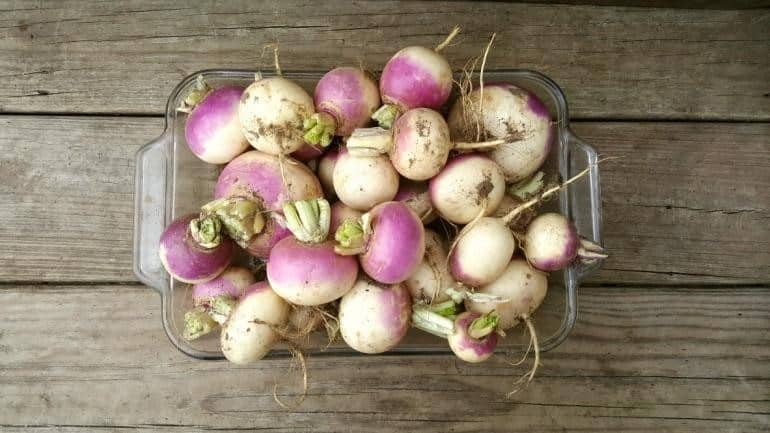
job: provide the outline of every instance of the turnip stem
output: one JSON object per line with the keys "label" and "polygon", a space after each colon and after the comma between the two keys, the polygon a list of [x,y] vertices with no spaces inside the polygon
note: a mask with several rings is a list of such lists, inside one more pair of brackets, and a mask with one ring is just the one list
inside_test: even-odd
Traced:
{"label": "turnip stem", "polygon": [[496,313],[492,312],[473,320],[468,328],[468,335],[475,339],[480,339],[485,337],[495,331],[499,322],[500,318]]}
{"label": "turnip stem", "polygon": [[[392,132],[381,127],[373,127],[371,128],[359,128],[353,131],[346,143],[347,149],[354,155],[368,156],[372,151],[378,154],[383,154],[391,151],[393,144]],[[366,153],[357,152],[362,149]]]}
{"label": "turnip stem", "polygon": [[437,336],[444,338],[447,338],[454,328],[454,321],[437,313],[430,311],[430,309],[423,305],[413,305],[412,322],[412,326],[416,328]]}

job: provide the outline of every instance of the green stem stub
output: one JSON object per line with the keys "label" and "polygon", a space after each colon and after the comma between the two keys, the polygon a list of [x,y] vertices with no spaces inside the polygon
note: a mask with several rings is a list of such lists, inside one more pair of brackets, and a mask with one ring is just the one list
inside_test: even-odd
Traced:
{"label": "green stem stub", "polygon": [[337,243],[335,250],[338,254],[347,255],[351,255],[358,254],[364,251],[366,242],[371,233],[371,214],[365,213],[357,220],[350,219],[343,222],[339,227],[335,233],[335,239]]}
{"label": "green stem stub", "polygon": [[185,313],[184,319],[185,325],[182,335],[185,340],[191,341],[209,333],[218,328],[218,323],[212,319],[212,318],[203,306],[198,306]]}
{"label": "green stem stub", "polygon": [[508,189],[508,194],[521,200],[526,200],[540,193],[543,189],[545,185],[544,182],[544,172],[540,171],[529,178],[521,181],[512,185]]}
{"label": "green stem stub", "polygon": [[197,218],[190,221],[190,232],[193,238],[201,247],[209,249],[217,247],[221,243],[222,239],[221,233],[222,227],[221,223],[218,218],[209,216],[211,217]]}
{"label": "green stem stub", "polygon": [[412,326],[416,328],[437,336],[444,338],[446,338],[454,331],[454,321],[435,312],[431,311],[429,307],[423,304],[415,304],[413,307],[412,318]]}
{"label": "green stem stub", "polygon": [[190,113],[206,96],[212,89],[204,80],[203,75],[198,75],[192,89],[190,91],[185,98],[180,104],[177,110],[181,112]]}
{"label": "green stem stub", "polygon": [[212,219],[217,220],[224,229],[227,235],[243,247],[246,247],[254,236],[261,233],[265,225],[265,221],[261,206],[257,202],[241,197],[230,197],[226,198],[218,199],[208,203],[201,208],[201,218]]}
{"label": "green stem stub", "polygon": [[304,136],[305,141],[311,144],[326,147],[330,145],[334,136],[336,129],[336,121],[333,116],[323,112],[319,112],[304,121],[303,127],[304,131]]}
{"label": "green stem stub", "polygon": [[397,105],[393,104],[384,104],[376,111],[372,114],[371,118],[377,122],[379,126],[385,129],[390,129],[392,125],[396,119],[401,113],[400,109]]}
{"label": "green stem stub", "polygon": [[493,311],[474,320],[468,328],[468,335],[473,338],[480,339],[485,337],[495,331],[499,323],[500,318],[498,314]]}
{"label": "green stem stub", "polygon": [[236,305],[238,300],[233,297],[228,295],[221,295],[216,297],[215,297],[209,306],[208,314],[215,322],[221,325],[225,322]]}
{"label": "green stem stub", "polygon": [[303,242],[310,243],[319,243],[323,242],[327,239],[330,227],[331,217],[330,205],[327,200],[321,198],[319,199],[304,200],[287,203],[283,207],[284,216],[286,220],[287,226],[297,239]]}
{"label": "green stem stub", "polygon": [[431,311],[444,317],[454,320],[459,313],[458,304],[452,299],[439,303],[426,306]]}

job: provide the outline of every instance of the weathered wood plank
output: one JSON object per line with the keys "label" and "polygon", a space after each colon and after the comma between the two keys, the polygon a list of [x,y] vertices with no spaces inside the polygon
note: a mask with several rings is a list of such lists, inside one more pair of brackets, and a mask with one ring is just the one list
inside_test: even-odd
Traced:
{"label": "weathered wood plank", "polygon": [[342,9],[332,2],[282,1],[204,3],[158,0],[110,2],[70,0],[58,2],[20,3],[0,1],[0,75],[3,79],[0,112],[36,112],[161,113],[170,90],[182,77],[204,68],[265,68],[272,64],[269,56],[261,56],[263,44],[280,42],[284,69],[326,69],[342,64],[362,64],[377,71],[399,46],[418,44],[434,45],[457,23],[465,32],[446,53],[457,69],[470,57],[479,55],[492,31],[500,32],[488,63],[491,69],[532,68],[548,74],[565,88],[574,116],[585,118],[684,119],[741,119],[770,120],[770,42],[770,10],[718,11],[466,2],[355,2]]}
{"label": "weathered wood plank", "polygon": [[[770,231],[766,230],[770,215],[770,124],[636,123],[575,123],[575,130],[604,154],[622,157],[602,166],[606,244],[611,255],[602,272],[590,280],[594,283],[765,283],[770,281]],[[135,281],[131,268],[133,209],[133,158],[138,147],[161,132],[162,119],[140,118],[0,116],[0,198],[4,204],[0,209],[0,241],[4,246],[0,253],[0,281]]]}
{"label": "weathered wood plank", "polygon": [[[43,426],[42,431],[123,431],[131,427],[162,431],[251,428],[272,431],[393,431],[564,431],[762,431],[770,421],[770,331],[770,288],[697,289],[587,288],[580,292],[580,317],[572,335],[562,346],[546,355],[539,377],[529,388],[507,401],[503,396],[520,370],[498,360],[472,366],[447,357],[360,357],[310,360],[310,392],[303,406],[288,414],[272,402],[272,383],[285,373],[288,361],[266,361],[247,367],[189,359],[171,347],[162,332],[157,294],[136,286],[74,286],[50,288],[11,286],[0,292],[2,323],[0,369],[0,427]],[[289,399],[297,389],[289,387],[284,392]]]}

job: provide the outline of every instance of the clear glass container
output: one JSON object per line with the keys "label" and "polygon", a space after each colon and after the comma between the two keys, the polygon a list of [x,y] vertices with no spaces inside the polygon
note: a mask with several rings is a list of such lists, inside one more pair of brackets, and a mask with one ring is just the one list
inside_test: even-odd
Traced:
{"label": "clear glass container", "polygon": [[[167,104],[165,129],[159,137],[143,146],[136,154],[134,244],[134,271],[140,281],[158,291],[161,297],[163,326],[171,342],[186,355],[201,359],[222,359],[216,333],[192,342],[185,341],[181,336],[184,313],[191,307],[190,286],[171,279],[162,267],[157,253],[159,238],[165,226],[178,216],[197,211],[201,205],[212,199],[214,185],[222,167],[201,162],[189,150],[184,139],[184,123],[187,115],[175,111],[201,73],[212,88],[228,84],[248,85],[254,79],[254,72],[237,70],[208,70],[196,73],[181,81],[172,92]],[[593,164],[588,174],[561,192],[558,199],[547,203],[546,207],[559,211],[574,222],[580,235],[601,245],[602,217],[597,152],[570,131],[567,102],[563,93],[556,83],[540,73],[527,70],[485,71],[486,82],[509,82],[535,93],[546,105],[556,123],[556,142],[545,165],[546,172],[558,172],[562,179],[567,179]],[[601,265],[597,262],[591,265],[578,264],[550,275],[548,295],[533,319],[543,351],[552,349],[565,340],[574,325],[577,315],[577,293],[579,282]],[[411,330],[402,343],[388,354],[442,354],[451,353],[445,341],[417,330]],[[519,352],[528,339],[521,326],[510,331],[498,346],[498,352]],[[327,347],[323,336],[317,336],[319,349],[310,356],[345,356],[358,354],[339,340]],[[323,72],[284,72],[284,76],[297,82],[311,92]],[[283,347],[271,351],[270,357],[284,357],[289,354]]]}

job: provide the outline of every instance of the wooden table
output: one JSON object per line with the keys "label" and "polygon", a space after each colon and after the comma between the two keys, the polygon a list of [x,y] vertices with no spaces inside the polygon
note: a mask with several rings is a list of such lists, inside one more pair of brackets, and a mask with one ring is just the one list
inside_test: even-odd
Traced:
{"label": "wooden table", "polygon": [[[770,430],[770,9],[719,10],[729,2],[696,2],[700,9],[460,2],[391,3],[384,1],[336,5],[331,2],[204,2],[172,1],[92,2],[68,1],[0,2],[0,243],[0,430],[6,432],[88,432],[248,430],[285,431],[699,431],[741,432]],[[375,70],[399,47],[412,44],[433,45],[457,23],[465,30],[447,53],[454,66],[479,53],[493,29],[499,36],[488,61],[492,69],[533,68],[552,76],[568,94],[575,130],[604,154],[623,157],[602,167],[606,245],[612,257],[579,291],[579,321],[567,342],[546,355],[537,381],[510,401],[504,397],[517,371],[500,360],[472,366],[448,357],[368,357],[310,360],[311,383],[308,398],[297,411],[285,412],[272,401],[272,381],[285,372],[287,361],[267,361],[248,367],[190,359],[174,349],[162,331],[158,294],[137,283],[131,270],[134,152],[162,131],[165,99],[179,79],[201,68],[267,68],[271,59],[260,55],[264,43],[280,42],[284,69],[323,69],[360,62]]]}

